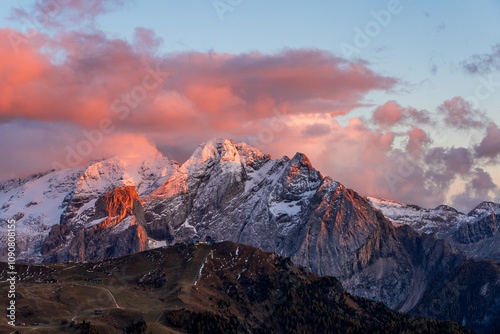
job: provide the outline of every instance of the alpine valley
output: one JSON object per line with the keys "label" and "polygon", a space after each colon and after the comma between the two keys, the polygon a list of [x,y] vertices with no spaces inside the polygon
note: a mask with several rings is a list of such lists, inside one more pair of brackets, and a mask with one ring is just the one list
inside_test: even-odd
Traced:
{"label": "alpine valley", "polygon": [[[482,203],[466,215],[446,206],[429,209],[388,200],[364,197],[315,169],[304,154],[273,160],[270,156],[251,146],[226,139],[217,138],[199,146],[190,158],[181,165],[161,155],[111,158],[68,169],[46,172],[0,183],[0,241],[6,245],[7,220],[16,219],[18,262],[35,263],[52,263],[81,262],[108,259],[186,242],[205,241],[211,244],[228,241],[255,247],[291,260],[294,265],[310,269],[315,275],[336,277],[349,294],[383,303],[393,310],[436,320],[451,320],[480,333],[492,333],[500,327],[500,235],[497,218],[500,213],[500,204]],[[6,248],[0,250],[1,261],[6,261]]]}

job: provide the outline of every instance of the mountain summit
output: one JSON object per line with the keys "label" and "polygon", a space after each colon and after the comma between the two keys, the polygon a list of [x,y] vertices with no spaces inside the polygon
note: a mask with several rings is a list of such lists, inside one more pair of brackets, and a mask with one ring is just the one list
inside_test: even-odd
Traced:
{"label": "mountain summit", "polygon": [[217,159],[221,161],[240,163],[246,165],[250,164],[257,159],[270,159],[269,155],[263,153],[259,150],[243,142],[236,144],[233,140],[221,138],[215,138],[211,140],[198,146],[198,147],[189,159],[185,162],[183,166],[199,165],[203,164],[210,159]]}

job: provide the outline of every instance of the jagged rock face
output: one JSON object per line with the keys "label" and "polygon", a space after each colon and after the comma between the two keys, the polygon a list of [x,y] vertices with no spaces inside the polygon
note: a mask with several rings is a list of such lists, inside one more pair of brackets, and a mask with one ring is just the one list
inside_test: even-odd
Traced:
{"label": "jagged rock face", "polygon": [[493,238],[498,229],[497,222],[497,217],[494,213],[485,217],[479,219],[473,222],[469,223],[462,224],[458,229],[456,237],[457,241],[463,244],[470,244],[478,242],[484,239]]}
{"label": "jagged rock face", "polygon": [[[227,240],[253,246],[291,258],[297,264],[311,268],[316,274],[338,276],[349,291],[362,296],[381,301],[398,310],[409,310],[416,304],[428,286],[427,282],[441,272],[451,270],[466,258],[462,255],[455,253],[447,243],[430,236],[423,237],[409,228],[396,228],[362,196],[314,170],[309,161],[303,154],[297,154],[292,159],[284,158],[274,161],[259,153],[251,155],[262,158],[247,159],[243,156],[235,143],[228,141],[214,141],[206,144],[164,184],[145,199],[145,206],[148,234],[156,239],[166,239],[169,244],[196,239],[219,241]],[[211,152],[205,156],[199,152]],[[230,160],[228,156],[238,158]]]}
{"label": "jagged rock face", "polygon": [[[47,262],[61,262],[71,260],[80,262],[90,260],[110,258],[138,252],[148,249],[147,244],[147,234],[141,225],[127,225],[128,227],[121,230],[108,230],[84,229],[80,230],[76,236],[69,245],[69,249],[63,249],[61,252],[48,254],[52,256],[47,258]],[[129,222],[125,221],[124,224]]]}
{"label": "jagged rock face", "polygon": [[297,154],[291,159],[270,160],[270,157],[255,149],[251,151],[245,146],[225,139],[200,146],[191,158],[164,184],[145,199],[145,205],[148,234],[156,239],[166,239],[170,244],[195,239],[207,239],[217,241],[229,240],[250,245],[294,259],[296,263],[310,267],[319,274],[339,275],[342,265],[364,241],[376,222],[374,211],[365,199],[328,178],[323,177],[303,154]]}
{"label": "jagged rock face", "polygon": [[[54,261],[59,262],[67,260],[81,261],[114,257],[140,251],[147,249],[147,234],[144,229],[145,217],[141,200],[133,186],[126,186],[113,189],[96,200],[95,205],[87,214],[88,219],[86,226],[72,225],[70,220],[63,220],[61,224],[53,227],[43,246],[43,253],[46,261]],[[72,202],[67,206],[72,208]]]}
{"label": "jagged rock face", "polygon": [[108,227],[115,228],[126,216],[133,214],[131,225],[135,225],[136,221],[136,217],[141,221],[138,222],[141,226],[145,224],[144,213],[141,200],[136,192],[134,187],[128,186],[125,187],[115,188],[97,200],[95,206],[95,214],[94,218],[97,219],[105,218],[103,221],[92,227],[95,229],[104,229]]}
{"label": "jagged rock face", "polygon": [[320,186],[304,216],[306,224],[302,226],[299,234],[293,238],[300,241],[298,249],[292,249],[291,256],[295,262],[308,267],[318,274],[325,275],[341,276],[344,272],[345,266],[351,261],[356,250],[365,243],[370,231],[379,223],[376,214],[366,200],[351,190],[326,178]]}
{"label": "jagged rock face", "polygon": [[419,234],[409,227],[404,226],[396,228],[381,216],[381,222],[371,233],[367,241],[356,253],[355,259],[340,278],[345,288],[353,294],[376,300],[381,300],[390,307],[401,312],[406,312],[412,309],[421,298],[425,291],[433,287],[430,283],[448,273],[456,267],[466,261],[466,256],[462,253],[456,253],[449,244],[433,235]]}
{"label": "jagged rock face", "polygon": [[372,205],[378,209],[397,226],[402,225],[408,225],[420,232],[428,234],[436,233],[438,237],[447,241],[456,249],[465,252],[468,256],[476,258],[484,258],[494,260],[500,260],[500,251],[498,244],[500,241],[500,233],[498,230],[498,216],[500,213],[500,204],[488,202],[481,203],[476,208],[466,215],[448,206],[440,206],[432,210],[388,200],[369,198]]}
{"label": "jagged rock face", "polygon": [[[166,181],[179,165],[160,155],[155,155],[136,158],[112,158],[105,160],[92,162],[85,166],[80,166],[63,170],[36,174],[22,180],[12,180],[0,182],[0,242],[5,241],[6,231],[6,221],[10,219],[16,219],[16,233],[18,253],[18,261],[31,262],[41,262],[48,250],[58,246],[65,240],[54,236],[67,234],[70,226],[82,228],[91,223],[95,214],[94,207],[98,198],[113,189],[123,186],[134,186],[137,190],[139,197],[144,197]],[[1,248],[0,253],[0,260],[6,260],[6,249]],[[54,231],[48,240],[50,230]]]}

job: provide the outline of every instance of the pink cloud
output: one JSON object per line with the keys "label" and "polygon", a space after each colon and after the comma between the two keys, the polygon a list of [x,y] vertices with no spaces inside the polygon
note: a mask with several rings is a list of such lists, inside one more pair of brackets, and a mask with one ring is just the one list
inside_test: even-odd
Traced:
{"label": "pink cloud", "polygon": [[403,107],[395,101],[391,100],[382,105],[378,106],[373,112],[372,121],[378,125],[389,128],[396,125],[429,125],[432,121],[431,114],[426,110],[418,110],[412,107]]}
{"label": "pink cloud", "polygon": [[[166,63],[175,70],[175,74],[167,81],[167,86],[186,93],[197,105],[200,111],[213,114],[215,110],[220,115],[230,115],[244,121],[270,116],[273,108],[288,102],[292,112],[313,113],[318,112],[345,113],[358,104],[366,93],[373,90],[385,90],[396,84],[396,79],[379,76],[361,64],[350,64],[325,52],[314,50],[288,50],[271,55],[256,53],[233,55],[210,53],[196,53],[182,54],[166,59]],[[308,105],[308,112],[302,107]],[[330,105],[329,109],[324,105]]]}
{"label": "pink cloud", "polygon": [[379,124],[384,125],[392,126],[403,121],[405,117],[404,114],[404,110],[399,104],[394,101],[389,101],[376,109],[373,116],[375,122]]}
{"label": "pink cloud", "polygon": [[[50,64],[47,58],[40,54],[29,49],[23,50],[25,51],[17,55],[14,51],[10,41],[16,32],[9,29],[4,29],[0,31],[0,57],[2,60],[0,64],[0,110],[13,110],[16,101],[23,99],[23,93],[17,88],[27,86],[34,81],[38,81],[50,68]],[[9,113],[0,113],[1,118],[9,118],[17,116],[13,111]]]}
{"label": "pink cloud", "polygon": [[39,122],[16,121],[0,124],[0,132],[5,140],[0,142],[0,152],[2,152],[2,159],[0,163],[0,180],[22,177],[25,177],[34,173],[47,171],[52,169],[56,166],[71,167],[84,164],[91,160],[119,156],[125,157],[136,154],[147,156],[158,152],[155,146],[145,135],[115,132],[104,135],[100,138],[96,135],[97,144],[92,144],[84,134],[79,126],[65,123]]}
{"label": "pink cloud", "polygon": [[460,97],[454,97],[453,99],[445,101],[443,104],[438,107],[438,111],[444,116],[445,121],[448,126],[459,129],[465,129],[480,128],[484,127],[488,120],[485,115],[481,112],[473,108],[469,102]]}
{"label": "pink cloud", "polygon": [[408,143],[405,149],[411,154],[415,154],[419,155],[424,151],[424,147],[432,142],[432,141],[428,135],[424,130],[419,128],[414,127],[408,131]]}
{"label": "pink cloud", "polygon": [[[119,39],[108,39],[104,34],[97,32],[90,33],[72,32],[59,34],[57,39],[40,36],[46,44],[34,45],[30,48],[21,48],[19,54],[15,54],[5,38],[0,53],[6,56],[0,66],[0,73],[6,73],[3,85],[0,113],[3,119],[16,118],[47,121],[66,120],[94,128],[104,118],[116,118],[125,114],[119,126],[132,127],[136,119],[128,116],[136,113],[145,119],[157,120],[157,108],[165,93],[177,94],[188,103],[182,104],[188,109],[177,111],[208,120],[216,128],[223,130],[233,128],[239,124],[270,117],[274,108],[289,105],[291,113],[346,113],[359,105],[366,93],[376,90],[387,90],[398,84],[396,79],[379,75],[371,70],[363,63],[349,63],[326,52],[315,50],[288,50],[270,55],[255,53],[236,55],[194,52],[169,55],[162,58],[154,56],[155,49],[161,42],[151,31],[137,28],[134,46]],[[64,61],[54,62],[40,50],[42,45],[64,54]],[[10,30],[0,30],[0,37],[6,37]],[[157,123],[150,123],[151,128],[157,127]],[[142,122],[143,130],[149,125]]]}
{"label": "pink cloud", "polygon": [[316,124],[309,125],[304,127],[301,134],[305,137],[321,137],[326,135],[330,133],[331,131],[331,126],[327,124],[318,123]]}

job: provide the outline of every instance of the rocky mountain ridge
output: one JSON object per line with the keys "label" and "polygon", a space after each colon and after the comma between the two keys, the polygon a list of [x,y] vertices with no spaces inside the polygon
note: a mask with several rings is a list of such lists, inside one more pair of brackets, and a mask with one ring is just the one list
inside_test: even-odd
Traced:
{"label": "rocky mountain ridge", "polygon": [[396,226],[407,225],[422,233],[428,234],[436,233],[438,237],[447,241],[457,250],[461,250],[471,257],[476,258],[483,258],[497,261],[500,260],[500,233],[498,227],[498,217],[500,214],[500,204],[491,202],[483,202],[467,214],[459,212],[453,208],[442,205],[434,209],[426,209],[413,205],[383,199],[369,198],[372,205],[376,208],[382,211],[385,216],[393,222]]}
{"label": "rocky mountain ridge", "polygon": [[[231,241],[249,245],[290,258],[296,264],[307,267],[317,274],[338,277],[349,292],[379,301],[396,310],[409,311],[418,304],[433,282],[467,261],[467,257],[431,232],[434,227],[424,222],[442,222],[444,226],[454,228],[462,214],[444,206],[427,214],[432,218],[416,220],[426,212],[411,206],[388,204],[381,205],[360,195],[314,169],[308,158],[303,154],[272,160],[270,156],[246,144],[218,138],[200,145],[191,157],[181,166],[161,156],[150,157],[143,161],[127,162],[114,158],[67,170],[46,173],[21,181],[1,182],[3,206],[0,215],[3,220],[18,216],[21,259],[37,262],[84,261],[122,255],[160,246],[196,240],[214,242]],[[478,227],[468,228],[463,237],[470,236],[476,245],[477,236],[486,233],[491,222],[486,221]],[[488,208],[480,206],[468,224],[488,216]],[[401,210],[411,211],[413,215],[401,214]],[[447,217],[434,220],[445,212]],[[447,238],[445,228],[442,237]]]}
{"label": "rocky mountain ridge", "polygon": [[[53,227],[63,228],[70,225],[80,228],[91,226],[94,222],[94,213],[97,200],[102,196],[116,188],[126,186],[133,186],[139,197],[147,195],[168,179],[178,167],[176,163],[161,155],[154,156],[113,158],[91,162],[85,166],[79,166],[67,169],[36,174],[22,180],[17,179],[0,182],[0,231],[6,230],[5,222],[10,219],[16,219],[16,241],[19,252],[17,260],[28,262],[40,262],[44,260],[44,243]],[[0,259],[5,259],[5,249],[0,249]],[[4,242],[6,234],[2,233],[0,237],[0,242]]]}

